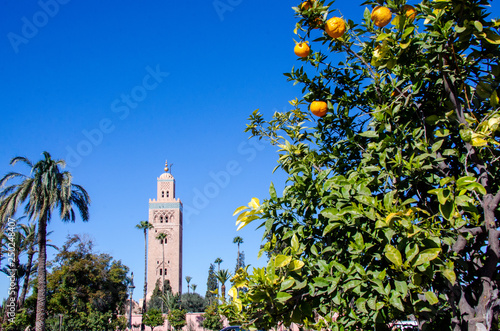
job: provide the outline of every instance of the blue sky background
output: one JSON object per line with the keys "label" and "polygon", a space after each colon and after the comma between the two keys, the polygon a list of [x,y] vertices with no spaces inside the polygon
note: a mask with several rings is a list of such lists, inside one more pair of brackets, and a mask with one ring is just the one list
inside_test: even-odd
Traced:
{"label": "blue sky background", "polygon": [[[198,293],[205,293],[209,265],[219,256],[224,260],[220,267],[235,271],[236,245],[232,243],[234,236],[241,235],[247,264],[262,266],[265,259],[256,260],[262,234],[252,225],[236,233],[234,209],[255,197],[266,198],[271,180],[280,190],[284,183],[284,175],[272,174],[277,158],[276,149],[264,142],[249,140],[244,130],[249,114],[258,107],[268,120],[274,111],[289,109],[288,100],[301,96],[300,86],[292,86],[282,74],[301,64],[293,53],[295,20],[291,7],[298,5],[299,1],[229,0],[180,1],[54,0],[29,1],[1,0],[0,6],[0,158],[0,175],[12,170],[27,171],[21,166],[8,166],[11,157],[22,155],[36,162],[46,150],[55,158],[67,160],[75,182],[85,187],[92,199],[90,222],[65,224],[54,217],[49,226],[53,243],[61,247],[67,236],[73,234],[86,234],[92,238],[99,252],[108,253],[128,266],[135,274],[135,300],[142,297],[144,252],[143,233],[134,226],[148,217],[148,199],[156,197],[156,179],[163,171],[165,159],[174,164],[171,171],[176,179],[177,196],[184,203],[184,274],[192,277]],[[345,18],[361,22],[364,8],[358,5],[363,1],[338,1],[338,7]],[[7,297],[7,278],[0,274],[0,297]],[[494,16],[499,17],[499,5],[495,3]]]}

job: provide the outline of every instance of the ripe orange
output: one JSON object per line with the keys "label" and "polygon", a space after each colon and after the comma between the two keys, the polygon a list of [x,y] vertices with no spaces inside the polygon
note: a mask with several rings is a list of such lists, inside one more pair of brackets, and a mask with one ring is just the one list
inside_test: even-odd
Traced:
{"label": "ripe orange", "polygon": [[300,10],[307,10],[311,8],[312,7],[311,0],[307,0],[303,2],[299,7]]}
{"label": "ripe orange", "polygon": [[345,23],[343,19],[338,17],[333,17],[327,21],[325,26],[325,30],[330,37],[334,38],[338,38],[342,37],[346,30]]}
{"label": "ripe orange", "polygon": [[319,117],[322,117],[326,115],[328,108],[327,103],[324,101],[313,101],[310,105],[310,111],[315,115]]}
{"label": "ripe orange", "polygon": [[310,49],[309,45],[305,42],[301,42],[297,44],[296,44],[294,48],[294,52],[297,56],[302,57],[307,57],[310,53]]}
{"label": "ripe orange", "polygon": [[381,6],[377,6],[372,10],[371,17],[371,18],[374,23],[377,27],[381,27],[381,28],[385,26],[390,22],[392,18],[392,14],[389,8]]}
{"label": "ripe orange", "polygon": [[412,23],[415,18],[416,14],[416,11],[414,7],[410,5],[404,5],[403,8],[403,10],[406,16],[408,21]]}

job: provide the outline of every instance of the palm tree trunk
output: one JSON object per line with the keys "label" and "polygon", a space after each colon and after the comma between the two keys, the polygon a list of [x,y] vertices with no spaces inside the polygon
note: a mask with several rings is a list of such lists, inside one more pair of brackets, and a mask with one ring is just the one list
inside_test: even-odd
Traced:
{"label": "palm tree trunk", "polygon": [[29,282],[33,265],[33,257],[35,253],[34,249],[33,248],[34,243],[30,243],[30,248],[28,252],[28,261],[26,269],[26,273],[23,284],[21,293],[19,298],[18,305],[19,309],[23,308],[25,299],[29,286]]}
{"label": "palm tree trunk", "polygon": [[47,213],[43,212],[40,216],[39,220],[38,243],[39,248],[38,265],[38,290],[37,295],[36,318],[36,331],[45,331],[46,327],[46,268],[46,237],[47,217]]}
{"label": "palm tree trunk", "polygon": [[[146,299],[147,295],[147,228],[145,228],[144,231],[145,252],[145,264],[144,289],[142,313],[143,317],[146,312],[147,303]],[[142,322],[142,319],[141,321],[141,331],[145,331],[145,326]]]}

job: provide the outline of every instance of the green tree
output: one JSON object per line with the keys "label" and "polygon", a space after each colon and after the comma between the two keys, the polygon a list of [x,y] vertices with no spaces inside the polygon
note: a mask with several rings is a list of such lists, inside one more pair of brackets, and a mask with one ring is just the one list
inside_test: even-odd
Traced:
{"label": "green tree", "polygon": [[[268,140],[279,149],[278,167],[288,175],[285,189],[279,195],[271,183],[269,198],[261,203],[254,198],[249,206],[237,209],[239,228],[260,218],[267,240],[263,250],[273,252],[267,270],[257,269],[250,274],[243,271],[236,276],[235,286],[250,286],[248,293],[240,293],[229,308],[247,315],[246,322],[257,320],[263,323],[296,322],[313,328],[344,329],[383,329],[390,321],[414,315],[423,329],[490,330],[498,328],[499,259],[500,255],[498,214],[500,198],[499,100],[498,93],[500,79],[499,20],[487,20],[489,0],[422,1],[416,7],[416,17],[406,15],[408,7],[405,0],[385,1],[367,1],[364,16],[347,20],[347,32],[341,37],[331,38],[326,31],[314,30],[318,23],[337,14],[332,4],[316,1],[295,9],[298,20],[296,28],[297,39],[311,41],[312,54],[300,60],[303,65],[286,74],[289,80],[303,87],[303,98],[290,101],[293,110],[275,113],[269,122],[257,111],[252,114],[247,129],[255,137]],[[393,16],[392,23],[384,28],[375,27],[370,17],[371,8],[381,4],[388,6]],[[326,101],[327,113],[321,117],[312,116],[304,106],[317,100]],[[257,319],[262,310],[267,312],[264,319]],[[279,251],[273,251],[279,244],[284,248]]]}
{"label": "green tree", "polygon": [[74,329],[100,330],[109,328],[108,324],[117,320],[119,314],[125,313],[125,304],[127,297],[127,288],[129,281],[127,274],[129,269],[120,262],[115,260],[107,254],[97,254],[93,252],[93,241],[74,234],[66,242],[51,264],[51,272],[47,275],[48,303],[48,314],[57,319],[59,314],[64,314],[65,323],[68,328]]}
{"label": "green tree", "polygon": [[165,318],[160,310],[155,308],[152,308],[147,311],[143,316],[143,323],[146,325],[151,327],[151,330],[154,330],[155,327],[164,325],[165,319]]}
{"label": "green tree", "polygon": [[[0,192],[0,219],[5,219],[14,215],[24,202],[24,211],[28,218],[38,220],[38,287],[36,331],[45,331],[46,305],[46,243],[47,225],[51,220],[54,209],[59,208],[59,216],[61,220],[74,222],[76,217],[73,205],[77,208],[83,221],[88,221],[89,215],[88,207],[90,203],[90,199],[84,188],[72,183],[72,177],[69,172],[60,170],[65,166],[64,160],[53,160],[48,152],[43,152],[44,159],[34,164],[28,159],[24,157],[16,157],[11,160],[10,165],[20,162],[30,167],[30,175],[13,172],[7,173],[0,181],[0,186],[4,188]],[[5,186],[9,181],[19,179],[21,183]]]}
{"label": "green tree", "polygon": [[[143,315],[146,311],[147,305],[147,238],[148,230],[155,228],[152,224],[147,221],[142,221],[134,227],[140,230],[143,230],[144,236],[144,241],[145,261],[144,266],[145,264],[144,275],[144,281],[143,298],[142,313]],[[141,321],[141,330],[144,330],[144,325]]]}
{"label": "green tree", "polygon": [[191,287],[192,291],[193,289],[193,295],[195,293],[197,286],[197,284],[192,284]]}
{"label": "green tree", "polygon": [[221,315],[219,314],[217,301],[213,301],[206,309],[204,314],[202,315],[203,319],[202,323],[201,323],[203,328],[210,330],[215,331],[219,330],[223,328],[223,324]]}
{"label": "green tree", "polygon": [[215,296],[215,294],[214,294],[218,287],[218,281],[216,277],[214,269],[216,269],[215,268],[214,264],[210,264],[209,271],[208,269],[207,286],[207,290],[205,296],[205,298],[209,304],[214,300],[212,300]]}
{"label": "green tree", "polygon": [[240,244],[244,243],[243,242],[243,238],[239,236],[237,236],[233,238],[233,243],[237,244],[237,260],[236,262],[235,273],[239,268],[244,267],[244,262],[242,265],[242,261],[240,251]]}
{"label": "green tree", "polygon": [[184,310],[189,313],[196,312],[201,312],[205,311],[206,304],[206,300],[200,295],[196,293],[185,293],[181,295],[181,309]]}
{"label": "green tree", "polygon": [[243,251],[241,252],[239,252],[238,255],[237,261],[235,269],[235,274],[240,268],[244,268],[245,266],[245,255]]}
{"label": "green tree", "polygon": [[186,324],[186,313],[184,310],[178,309],[174,309],[169,312],[167,317],[169,322],[175,330],[181,330]]}
{"label": "green tree", "polygon": [[225,297],[226,289],[225,284],[232,276],[228,269],[222,269],[224,270],[219,270],[216,274],[216,276],[221,285],[221,297],[222,301],[225,301]]}
{"label": "green tree", "polygon": [[[169,280],[166,280],[162,290],[160,287],[161,280],[159,278],[156,283],[151,297],[148,304],[148,309],[156,308],[161,310],[163,306],[164,304],[165,306],[165,298],[168,298],[168,300],[173,300],[174,294],[172,293],[172,289]],[[166,307],[167,307],[168,310],[168,304]],[[174,299],[177,300],[179,299]]]}
{"label": "green tree", "polygon": [[185,279],[187,283],[187,290],[189,295],[189,291],[190,287],[189,284],[192,279],[192,277],[188,276],[186,276]]}
{"label": "green tree", "polygon": [[[219,257],[213,262],[218,265],[218,268],[217,272],[220,272],[220,264],[224,261]],[[217,289],[219,289],[219,282],[217,285]],[[218,283],[218,280],[217,281]]]}

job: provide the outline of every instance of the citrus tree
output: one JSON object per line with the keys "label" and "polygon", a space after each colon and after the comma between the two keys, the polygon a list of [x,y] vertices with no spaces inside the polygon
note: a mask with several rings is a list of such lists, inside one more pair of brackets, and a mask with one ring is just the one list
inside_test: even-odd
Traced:
{"label": "citrus tree", "polygon": [[497,328],[499,305],[499,283],[498,264],[500,254],[498,224],[500,193],[499,105],[498,88],[500,78],[499,21],[489,18],[487,0],[440,0],[430,1],[381,0],[364,2],[364,17],[342,17],[333,3],[307,1],[294,8],[297,18],[296,31],[299,47],[294,48],[301,66],[284,75],[302,87],[303,97],[291,101],[292,110],[275,113],[270,121],[257,111],[252,114],[246,130],[259,139],[266,139],[279,148],[278,167],[289,175],[285,189],[279,195],[271,183],[269,197],[261,203],[257,198],[235,211],[240,228],[257,219],[265,230],[263,251],[272,253],[267,269],[240,270],[233,278],[233,286],[249,288],[243,293],[230,289],[233,300],[221,308],[229,318],[262,327],[272,324],[295,322],[315,329],[351,330],[388,328],[393,321],[415,317],[423,329],[490,330]]}

